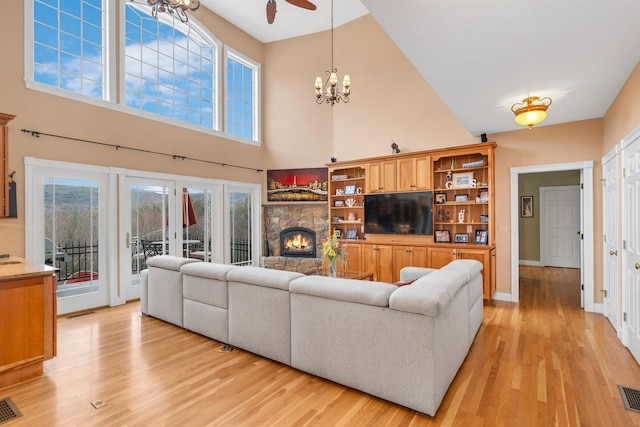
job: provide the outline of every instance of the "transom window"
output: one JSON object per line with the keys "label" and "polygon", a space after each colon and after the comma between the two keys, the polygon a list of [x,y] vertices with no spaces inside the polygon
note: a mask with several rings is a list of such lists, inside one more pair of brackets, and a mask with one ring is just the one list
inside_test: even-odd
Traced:
{"label": "transom window", "polygon": [[104,92],[104,76],[105,72],[104,49],[105,31],[102,0],[33,0],[33,81],[102,100]]}
{"label": "transom window", "polygon": [[[25,4],[25,15],[33,18],[33,26],[26,24],[25,78],[27,87],[84,102],[93,103],[99,102],[102,106],[147,117],[193,128],[209,129],[214,134],[222,131],[222,109],[224,109],[226,135],[240,141],[260,142],[259,104],[260,65],[227,47],[224,60],[221,64],[221,44],[192,14],[186,24],[168,13],[159,13],[156,19],[151,16],[151,8],[145,1],[77,0],[28,0]],[[116,28],[118,19],[122,19],[119,35],[122,43],[117,43]],[[119,55],[119,72],[114,65]],[[224,88],[224,99],[220,94],[220,88]],[[111,7],[114,3],[123,9]]]}

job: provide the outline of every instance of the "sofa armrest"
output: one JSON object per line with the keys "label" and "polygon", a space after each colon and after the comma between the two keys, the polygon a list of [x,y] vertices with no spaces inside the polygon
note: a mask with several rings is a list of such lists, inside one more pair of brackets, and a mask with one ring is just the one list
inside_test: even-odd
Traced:
{"label": "sofa armrest", "polygon": [[405,281],[419,278],[436,271],[436,269],[423,267],[414,267],[408,266],[410,267],[403,267],[400,271],[400,281]]}
{"label": "sofa armrest", "polygon": [[389,307],[395,310],[408,312],[436,317],[442,313],[450,302],[463,286],[467,284],[469,279],[467,272],[450,269],[450,270],[439,269],[417,280],[411,285],[398,288],[391,296],[389,300]]}

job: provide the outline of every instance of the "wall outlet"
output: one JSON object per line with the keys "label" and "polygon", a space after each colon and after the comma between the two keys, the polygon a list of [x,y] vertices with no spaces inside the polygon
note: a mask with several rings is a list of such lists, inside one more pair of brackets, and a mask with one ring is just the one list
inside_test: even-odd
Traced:
{"label": "wall outlet", "polygon": [[499,227],[498,225],[498,233],[501,234],[507,234],[508,232],[508,226],[504,225],[500,225]]}

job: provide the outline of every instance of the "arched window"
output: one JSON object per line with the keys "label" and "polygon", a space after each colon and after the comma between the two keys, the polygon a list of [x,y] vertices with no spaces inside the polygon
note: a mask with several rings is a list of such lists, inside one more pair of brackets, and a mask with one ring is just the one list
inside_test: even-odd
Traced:
{"label": "arched window", "polygon": [[158,14],[157,19],[152,17],[150,7],[133,3],[126,3],[126,10],[124,60],[124,102],[128,107],[216,130],[219,128],[217,119],[216,86],[218,63],[218,43],[199,29],[194,20],[184,23],[170,15],[164,13]]}

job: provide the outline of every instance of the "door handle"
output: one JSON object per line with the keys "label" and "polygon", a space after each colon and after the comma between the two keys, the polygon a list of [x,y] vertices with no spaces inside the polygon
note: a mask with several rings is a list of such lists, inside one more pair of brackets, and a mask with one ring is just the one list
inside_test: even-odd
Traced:
{"label": "door handle", "polygon": [[610,255],[616,255],[617,257],[617,250],[615,251],[611,250],[610,253]]}
{"label": "door handle", "polygon": [[130,248],[130,234],[128,231],[126,234],[126,248]]}
{"label": "door handle", "polygon": [[635,263],[635,269],[638,270],[640,269],[640,263]]}

